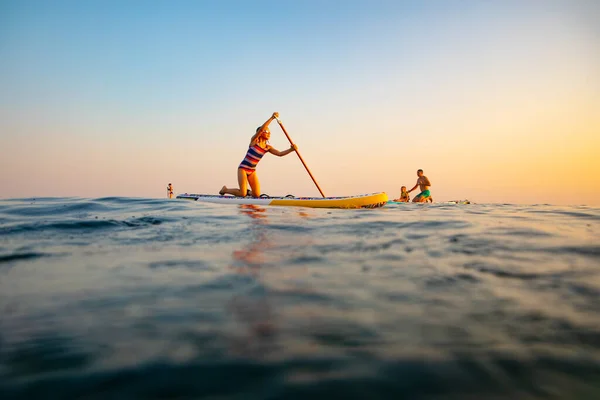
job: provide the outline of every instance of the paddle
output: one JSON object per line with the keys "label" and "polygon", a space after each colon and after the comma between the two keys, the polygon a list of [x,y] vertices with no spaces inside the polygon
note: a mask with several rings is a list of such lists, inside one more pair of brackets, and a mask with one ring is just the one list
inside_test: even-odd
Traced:
{"label": "paddle", "polygon": [[[310,176],[322,196],[322,197],[326,197],[316,181],[311,172],[304,161],[298,150],[296,150],[296,154],[297,154],[300,160]],[[294,145],[290,137],[282,123],[280,119],[276,118],[282,130],[286,136],[292,146]]]}

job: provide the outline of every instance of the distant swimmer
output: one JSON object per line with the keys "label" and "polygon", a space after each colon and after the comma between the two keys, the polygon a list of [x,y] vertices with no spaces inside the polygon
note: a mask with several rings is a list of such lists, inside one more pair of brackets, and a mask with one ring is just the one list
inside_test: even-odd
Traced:
{"label": "distant swimmer", "polygon": [[421,192],[416,196],[414,197],[413,202],[433,202],[429,189],[431,185],[431,183],[427,177],[423,173],[423,169],[418,169],[417,174],[418,178],[414,187],[408,191],[410,193],[418,187],[420,187]]}
{"label": "distant swimmer", "polygon": [[402,186],[401,189],[401,194],[399,198],[394,200],[396,202],[409,202],[410,200],[410,196],[408,190],[407,192],[406,186]]}
{"label": "distant swimmer", "polygon": [[173,188],[171,183],[169,183],[167,187],[167,196],[170,200],[173,197],[174,193]]}
{"label": "distant swimmer", "polygon": [[268,127],[271,122],[279,117],[278,113],[274,112],[272,116],[262,125],[256,129],[256,133],[251,138],[248,150],[245,157],[239,166],[237,172],[239,188],[232,189],[223,186],[219,193],[220,195],[229,194],[240,197],[245,197],[249,194],[248,183],[252,190],[250,194],[254,197],[260,197],[261,193],[260,189],[260,185],[256,171],[256,167],[258,163],[267,152],[280,157],[288,154],[297,150],[295,145],[286,150],[282,151],[277,150],[268,144],[270,137],[270,132]]}

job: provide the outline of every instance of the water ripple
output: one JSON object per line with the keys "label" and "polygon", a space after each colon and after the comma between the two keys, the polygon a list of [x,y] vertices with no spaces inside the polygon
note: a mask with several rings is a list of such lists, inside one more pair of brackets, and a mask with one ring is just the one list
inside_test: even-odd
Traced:
{"label": "water ripple", "polygon": [[54,254],[41,253],[37,252],[26,252],[24,253],[16,253],[4,255],[0,255],[0,264],[18,261],[31,260],[46,257],[50,257]]}
{"label": "water ripple", "polygon": [[361,398],[472,399],[598,398],[600,394],[600,249],[597,238],[600,209],[592,207],[560,207],[548,205],[493,205],[403,204],[369,210],[333,210],[209,204],[161,199],[108,197],[95,199],[67,198],[16,199],[0,201],[0,398],[118,398]]}

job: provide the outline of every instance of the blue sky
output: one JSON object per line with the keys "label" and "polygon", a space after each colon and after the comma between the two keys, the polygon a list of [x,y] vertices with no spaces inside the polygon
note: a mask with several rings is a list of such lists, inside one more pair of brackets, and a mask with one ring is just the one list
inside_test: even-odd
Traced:
{"label": "blue sky", "polygon": [[[20,173],[0,175],[1,183],[18,189],[15,195],[61,195],[100,196],[104,194],[153,196],[166,181],[173,181],[177,191],[215,192],[222,184],[235,185],[235,169],[242,158],[248,137],[273,111],[279,111],[307,163],[332,195],[397,190],[401,184],[411,185],[417,167],[433,172],[432,180],[447,197],[472,197],[490,189],[494,194],[484,199],[517,201],[525,183],[510,183],[519,178],[516,165],[550,165],[561,149],[583,169],[594,172],[598,169],[587,149],[598,144],[591,129],[599,125],[594,112],[600,91],[600,4],[593,1],[186,1],[4,1],[0,1],[0,127],[6,155],[0,166]],[[267,159],[261,166],[261,181],[274,192],[315,193],[313,186],[296,159]],[[499,190],[458,177],[481,165],[486,174],[494,176]],[[544,179],[544,190],[526,202],[544,201],[563,177],[557,170]],[[595,186],[573,196],[600,202],[600,188]],[[273,129],[272,145],[283,149],[289,144]],[[516,158],[514,171],[506,170],[505,159]],[[511,148],[517,139],[525,143],[514,152]],[[571,132],[567,121],[578,121]]]}

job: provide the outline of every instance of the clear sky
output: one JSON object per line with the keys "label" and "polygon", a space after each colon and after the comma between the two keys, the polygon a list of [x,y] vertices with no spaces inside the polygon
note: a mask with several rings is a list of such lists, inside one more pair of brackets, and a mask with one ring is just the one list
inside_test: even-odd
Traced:
{"label": "clear sky", "polygon": [[[222,185],[236,186],[236,169],[256,128],[276,110],[326,195],[333,196],[385,191],[395,198],[401,185],[414,186],[418,167],[431,179],[434,200],[469,199],[476,202],[576,204],[600,205],[600,1],[509,0],[321,1],[200,1],[58,1],[0,0],[0,198],[58,196],[102,197],[107,196],[165,197],[167,183],[172,182],[176,193],[216,193]],[[267,155],[257,167],[264,193],[272,194],[319,195],[296,155],[279,158]],[[271,145],[281,150],[290,146],[277,124],[272,125]]]}

